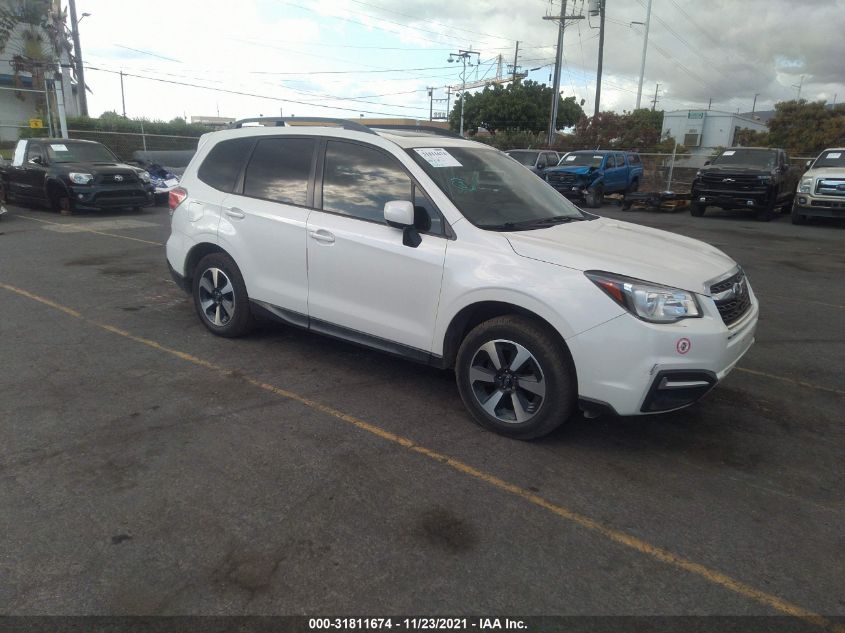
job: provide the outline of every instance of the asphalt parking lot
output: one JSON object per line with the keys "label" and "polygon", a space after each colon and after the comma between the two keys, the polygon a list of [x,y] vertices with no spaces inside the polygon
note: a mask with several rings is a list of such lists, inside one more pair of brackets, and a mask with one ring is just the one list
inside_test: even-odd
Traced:
{"label": "asphalt parking lot", "polygon": [[500,438],[472,424],[461,403],[451,374],[273,324],[240,341],[215,338],[200,325],[189,299],[170,280],[163,255],[170,221],[166,208],[62,217],[40,209],[10,206],[0,222],[0,400],[0,614],[281,614],[764,615],[796,617],[795,627],[813,630],[845,615],[845,415],[845,222],[792,226],[785,215],[770,223],[712,211],[703,217],[604,207],[601,214],[681,233],[713,243],[743,264],[763,306],[756,344],[732,374],[704,400],[686,411],[652,417],[576,419],[545,440],[527,443]]}

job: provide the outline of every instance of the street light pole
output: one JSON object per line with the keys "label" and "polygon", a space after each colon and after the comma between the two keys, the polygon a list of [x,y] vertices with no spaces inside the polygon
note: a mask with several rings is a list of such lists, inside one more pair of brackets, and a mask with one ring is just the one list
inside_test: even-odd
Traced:
{"label": "street light pole", "polygon": [[[464,131],[464,108],[466,84],[466,72],[467,60],[473,55],[478,56],[476,60],[480,59],[480,53],[470,50],[463,50],[459,49],[458,53],[451,53],[447,61],[450,63],[456,61],[456,58],[461,59],[463,67],[461,76],[462,80],[461,100],[460,127],[459,134],[463,137]],[[473,65],[471,61],[469,65]]]}
{"label": "street light pole", "polygon": [[88,113],[86,86],[84,76],[84,70],[76,9],[75,0],[69,0],[69,8],[71,23],[71,29],[75,55],[76,59],[76,69],[78,81],[78,95],[80,111],[81,115],[87,117]]}

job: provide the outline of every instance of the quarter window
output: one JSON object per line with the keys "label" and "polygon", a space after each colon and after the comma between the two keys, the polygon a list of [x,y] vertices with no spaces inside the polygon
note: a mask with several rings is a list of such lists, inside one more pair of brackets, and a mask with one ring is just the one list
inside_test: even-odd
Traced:
{"label": "quarter window", "polygon": [[220,142],[213,147],[198,170],[198,178],[205,183],[218,190],[228,193],[233,191],[240,172],[253,142],[253,138],[238,138]]}
{"label": "quarter window", "polygon": [[315,143],[314,139],[302,138],[268,138],[259,140],[248,165],[244,182],[244,195],[278,202],[303,206],[307,204],[307,192]]}
{"label": "quarter window", "polygon": [[383,208],[386,202],[394,200],[403,200],[412,201],[412,182],[398,161],[382,152],[359,144],[329,141],[326,150],[323,185],[323,210],[377,222],[384,222]]}

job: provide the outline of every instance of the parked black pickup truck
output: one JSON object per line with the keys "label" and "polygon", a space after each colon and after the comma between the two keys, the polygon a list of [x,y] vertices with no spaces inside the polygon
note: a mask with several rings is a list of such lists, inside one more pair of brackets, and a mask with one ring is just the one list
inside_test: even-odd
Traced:
{"label": "parked black pickup truck", "polygon": [[0,201],[15,201],[45,203],[55,210],[64,213],[70,213],[75,210],[95,210],[127,207],[137,210],[153,203],[153,190],[148,172],[123,163],[104,145],[89,140],[49,139],[27,139],[19,141],[11,165],[0,167]]}
{"label": "parked black pickup truck", "polygon": [[727,149],[703,167],[696,175],[691,188],[691,215],[701,217],[708,206],[715,206],[726,210],[735,209],[751,209],[756,211],[757,219],[767,221],[773,219],[775,209],[780,207],[783,212],[789,212],[800,176],[800,168],[791,166],[786,151],[780,149],[735,147]]}

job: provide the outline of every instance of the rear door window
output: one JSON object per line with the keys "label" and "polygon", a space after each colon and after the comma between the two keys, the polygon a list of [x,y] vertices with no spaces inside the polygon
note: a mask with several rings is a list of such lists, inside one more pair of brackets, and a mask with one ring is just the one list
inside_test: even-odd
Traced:
{"label": "rear door window", "polygon": [[208,185],[222,192],[231,193],[234,189],[249,152],[254,142],[254,138],[239,138],[223,141],[214,146],[204,160],[198,171],[198,178]]}
{"label": "rear door window", "polygon": [[305,206],[308,199],[308,187],[316,141],[312,138],[283,138],[266,138],[258,141],[247,168],[244,181],[244,195],[276,202]]}

